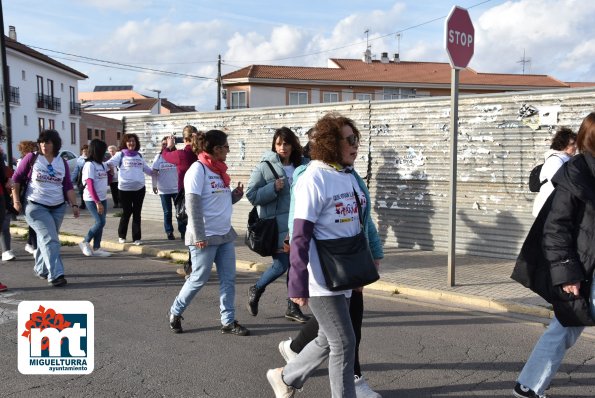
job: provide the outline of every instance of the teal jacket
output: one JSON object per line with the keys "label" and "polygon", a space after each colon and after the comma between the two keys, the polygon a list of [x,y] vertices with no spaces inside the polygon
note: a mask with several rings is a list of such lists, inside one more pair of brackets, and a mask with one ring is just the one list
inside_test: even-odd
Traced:
{"label": "teal jacket", "polygon": [[[375,225],[371,217],[371,203],[369,191],[364,181],[354,169],[352,175],[356,178],[356,179],[360,188],[364,193],[366,197],[366,201],[367,205],[364,211],[363,224],[364,230],[373,258],[376,260],[382,259],[384,255],[382,244]],[[290,205],[288,215],[288,226],[289,234],[291,237],[293,230],[293,224],[295,204],[294,201],[294,196],[292,193],[290,201]],[[309,165],[302,165],[295,170],[293,176],[292,191],[298,179]]]}

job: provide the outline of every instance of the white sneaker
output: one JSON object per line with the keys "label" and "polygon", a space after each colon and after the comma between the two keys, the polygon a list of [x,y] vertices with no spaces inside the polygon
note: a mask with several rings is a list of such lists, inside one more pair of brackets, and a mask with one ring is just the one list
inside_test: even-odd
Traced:
{"label": "white sneaker", "polygon": [[382,398],[382,396],[376,392],[372,390],[365,380],[363,376],[360,377],[356,375],[354,377],[355,382],[356,398]]}
{"label": "white sneaker", "polygon": [[266,374],[268,380],[270,384],[273,389],[276,398],[291,398],[295,395],[295,390],[293,387],[286,385],[282,379],[282,368],[275,369],[269,369]]}
{"label": "white sneaker", "polygon": [[125,242],[127,241],[123,238],[118,238],[118,242],[121,244],[127,243]]}
{"label": "white sneaker", "polygon": [[93,256],[93,252],[91,248],[89,243],[83,241],[78,244],[82,252],[85,256]]}
{"label": "white sneaker", "polygon": [[26,244],[25,247],[25,251],[26,251],[31,254],[34,254],[35,252],[35,250],[32,245],[28,244]]}
{"label": "white sneaker", "polygon": [[133,243],[134,245],[139,246],[143,244],[144,243],[140,240],[135,240]]}
{"label": "white sneaker", "polygon": [[2,253],[2,261],[9,261],[15,259],[16,257],[12,251],[13,250],[9,250]]}
{"label": "white sneaker", "polygon": [[279,343],[278,348],[280,353],[287,363],[297,356],[298,354],[291,349],[290,346],[292,339],[290,338]]}
{"label": "white sneaker", "polygon": [[100,248],[93,250],[93,255],[95,256],[104,257],[108,257],[112,255],[110,252],[103,250],[105,249]]}

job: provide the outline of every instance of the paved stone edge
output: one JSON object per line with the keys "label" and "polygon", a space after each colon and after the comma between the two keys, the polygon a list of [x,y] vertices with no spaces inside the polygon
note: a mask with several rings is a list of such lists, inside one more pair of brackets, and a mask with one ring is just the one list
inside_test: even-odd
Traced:
{"label": "paved stone edge", "polygon": [[[380,280],[366,287],[366,288],[398,295],[402,295],[436,301],[442,301],[467,306],[485,308],[498,312],[505,312],[547,318],[553,318],[553,311],[545,307],[518,303],[508,300],[491,299],[467,294],[436,289],[424,289]],[[118,251],[127,251],[134,254],[170,259],[174,261],[187,261],[187,252],[175,250],[162,250],[149,246],[137,246],[131,243],[120,243],[102,240],[102,248]],[[243,271],[262,272],[268,268],[268,264],[242,260],[236,260],[236,268]],[[59,236],[61,241],[79,243],[84,237],[62,233]],[[25,228],[12,226],[10,230],[13,235],[23,236],[29,231]]]}

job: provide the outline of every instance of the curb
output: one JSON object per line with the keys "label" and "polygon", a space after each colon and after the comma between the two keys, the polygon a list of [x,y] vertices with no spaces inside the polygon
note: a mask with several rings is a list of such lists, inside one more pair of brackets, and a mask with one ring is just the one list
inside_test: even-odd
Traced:
{"label": "curb", "polygon": [[[550,309],[540,306],[518,303],[508,300],[493,299],[435,289],[424,289],[380,280],[367,286],[366,288],[395,295],[402,295],[435,301],[439,301],[466,306],[477,307],[498,312],[510,313],[552,319],[554,314]],[[118,243],[110,241],[102,240],[102,247],[116,251],[127,251],[134,254],[169,259],[175,261],[187,261],[187,253],[174,250],[162,250],[148,246],[137,246],[131,243]],[[268,264],[242,260],[236,260],[236,269],[251,272],[263,272],[268,268]],[[59,237],[61,241],[79,243],[84,238],[80,236],[61,233]],[[11,234],[18,236],[23,236],[29,231],[25,228],[19,227],[10,227]]]}

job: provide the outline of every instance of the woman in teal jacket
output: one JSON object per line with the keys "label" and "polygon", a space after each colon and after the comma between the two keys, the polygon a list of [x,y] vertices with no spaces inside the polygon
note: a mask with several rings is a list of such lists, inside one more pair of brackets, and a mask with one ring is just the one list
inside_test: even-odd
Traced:
{"label": "woman in teal jacket", "polygon": [[[287,271],[289,267],[289,256],[283,249],[283,243],[288,233],[288,218],[290,203],[290,189],[295,169],[302,164],[302,148],[297,137],[293,131],[286,127],[281,127],[274,132],[271,150],[265,153],[251,175],[245,195],[253,206],[258,206],[259,217],[263,219],[276,218],[278,229],[277,252],[272,256],[273,260],[271,265],[254,285],[249,288],[247,309],[250,314],[254,316],[258,315],[258,303],[267,286]],[[310,319],[302,313],[298,305],[287,299],[288,304],[285,316],[288,319],[303,323]]]}

